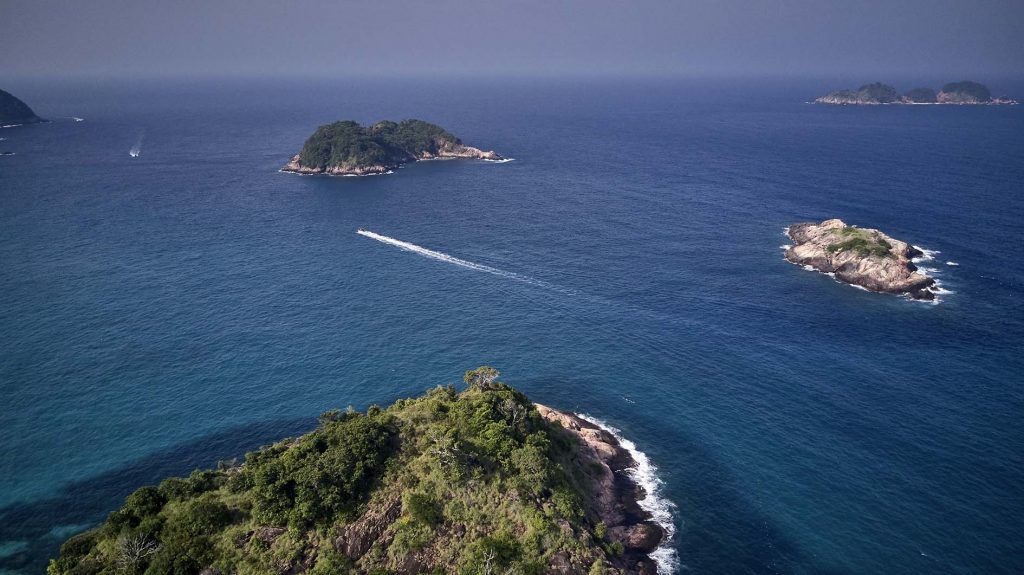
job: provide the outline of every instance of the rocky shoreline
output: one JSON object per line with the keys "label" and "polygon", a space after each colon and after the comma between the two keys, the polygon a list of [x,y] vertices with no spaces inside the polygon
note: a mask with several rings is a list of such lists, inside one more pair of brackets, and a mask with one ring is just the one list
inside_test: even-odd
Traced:
{"label": "rocky shoreline", "polygon": [[649,495],[623,471],[637,467],[638,463],[611,433],[576,415],[564,412],[539,404],[534,404],[541,416],[548,421],[558,425],[579,439],[585,448],[576,454],[582,459],[583,468],[598,470],[594,478],[597,488],[593,495],[598,513],[608,528],[608,539],[621,543],[624,549],[624,572],[646,575],[657,573],[657,566],[650,554],[666,540],[665,530],[652,520],[651,514],[643,510],[638,503]]}
{"label": "rocky shoreline", "polygon": [[805,223],[793,224],[786,229],[786,234],[795,244],[786,248],[785,257],[788,261],[824,273],[833,275],[837,280],[874,292],[904,295],[920,300],[935,300],[935,280],[918,271],[912,260],[923,255],[921,251],[908,243],[894,239],[876,229],[849,226],[840,219],[831,219],[818,223]]}
{"label": "rocky shoreline", "polygon": [[357,164],[345,164],[320,168],[301,165],[300,154],[294,155],[291,159],[280,171],[305,175],[350,176],[366,176],[387,174],[407,163],[432,160],[466,159],[499,160],[505,159],[494,151],[485,151],[469,146],[455,146],[448,148],[443,148],[437,153],[424,152],[416,156],[411,155],[399,162],[384,164],[361,165]]}

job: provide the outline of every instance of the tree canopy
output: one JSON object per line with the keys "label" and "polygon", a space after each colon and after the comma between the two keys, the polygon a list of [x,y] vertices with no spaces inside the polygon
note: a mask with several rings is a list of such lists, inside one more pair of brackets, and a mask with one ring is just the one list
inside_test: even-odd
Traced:
{"label": "tree canopy", "polygon": [[383,121],[366,128],[353,121],[341,121],[319,127],[303,146],[299,159],[301,165],[308,168],[323,170],[332,167],[350,168],[376,166],[394,167],[402,163],[414,160],[426,155],[436,155],[444,149],[461,145],[461,140],[439,126],[421,120],[409,119],[401,122]]}

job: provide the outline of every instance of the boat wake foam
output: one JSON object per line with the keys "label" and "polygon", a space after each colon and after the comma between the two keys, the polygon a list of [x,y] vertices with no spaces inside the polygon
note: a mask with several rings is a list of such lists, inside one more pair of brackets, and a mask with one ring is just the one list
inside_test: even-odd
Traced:
{"label": "boat wake foam", "polygon": [[623,448],[629,452],[637,466],[625,471],[633,481],[643,489],[646,495],[644,499],[638,501],[639,506],[651,515],[652,520],[664,530],[665,536],[660,546],[648,555],[656,562],[658,573],[675,573],[679,564],[679,556],[672,544],[676,527],[673,521],[673,511],[675,504],[663,496],[661,492],[664,483],[657,474],[657,470],[646,454],[638,449],[635,443],[623,437],[620,430],[597,418],[582,413],[576,415],[612,434]]}
{"label": "boat wake foam", "polygon": [[571,290],[567,290],[558,286],[520,274],[465,260],[411,243],[359,228],[356,233],[365,237],[411,252],[433,259],[477,271],[491,274],[536,286],[571,294]]}
{"label": "boat wake foam", "polygon": [[135,158],[141,156],[141,150],[144,137],[145,133],[143,129],[140,133],[136,142],[130,150],[129,153],[131,157]]}

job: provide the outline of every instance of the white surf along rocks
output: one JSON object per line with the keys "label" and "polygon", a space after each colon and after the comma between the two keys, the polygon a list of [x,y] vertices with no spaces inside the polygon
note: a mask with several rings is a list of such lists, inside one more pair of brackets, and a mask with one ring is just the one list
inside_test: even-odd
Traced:
{"label": "white surf along rocks", "polygon": [[934,300],[937,289],[935,280],[917,269],[912,260],[923,255],[921,250],[905,242],[893,238],[876,229],[851,226],[839,219],[831,219],[818,223],[800,223],[789,226],[785,233],[794,243],[785,250],[785,258],[790,262],[808,267],[823,273],[832,274],[837,280],[875,292],[904,295],[921,300]]}

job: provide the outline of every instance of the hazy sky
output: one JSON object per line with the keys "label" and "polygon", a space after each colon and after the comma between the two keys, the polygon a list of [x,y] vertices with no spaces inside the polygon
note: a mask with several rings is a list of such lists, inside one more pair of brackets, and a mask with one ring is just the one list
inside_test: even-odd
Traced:
{"label": "hazy sky", "polygon": [[60,75],[69,73],[113,75],[323,74],[596,75],[628,73],[702,75],[940,75],[1024,75],[1024,0],[794,0],[758,2],[739,0],[613,1],[600,0],[406,1],[372,0],[323,2],[319,1],[31,0],[0,0],[0,74]]}

